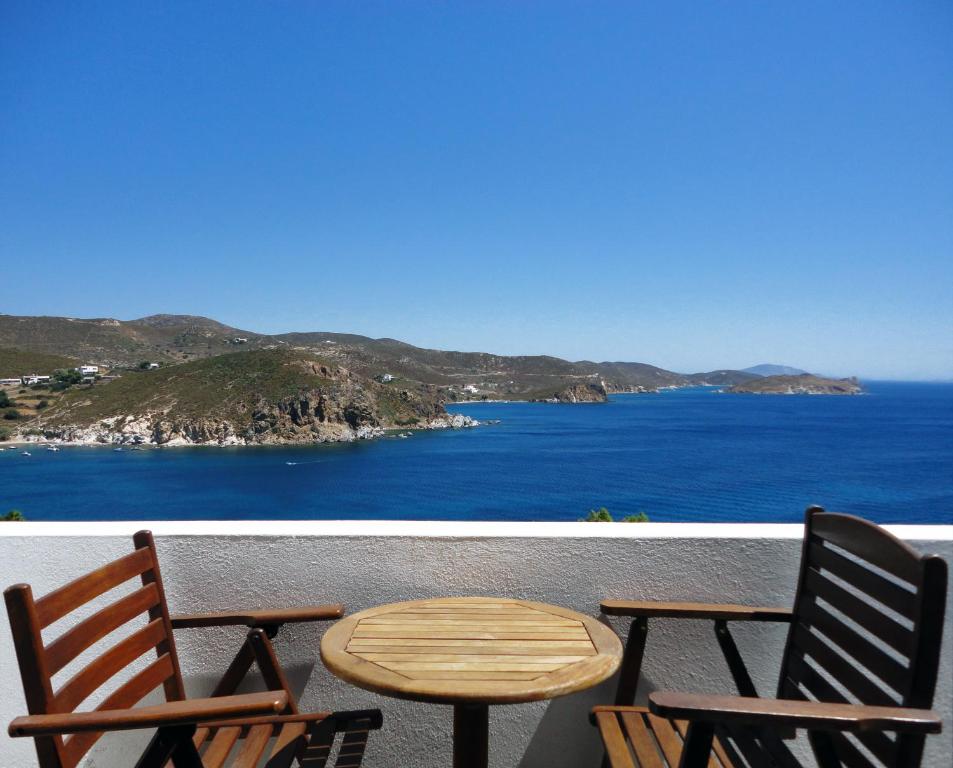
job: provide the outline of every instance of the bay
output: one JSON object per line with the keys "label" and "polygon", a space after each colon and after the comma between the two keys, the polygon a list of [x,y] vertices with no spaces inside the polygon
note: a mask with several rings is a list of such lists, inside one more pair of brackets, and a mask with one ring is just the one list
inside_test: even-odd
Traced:
{"label": "bay", "polygon": [[860,397],[725,395],[712,388],[673,390],[651,395],[616,395],[606,404],[566,405],[521,403],[480,403],[452,406],[451,410],[498,423],[473,429],[426,432],[347,444],[285,447],[196,447],[114,451],[98,447],[63,447],[58,453],[31,446],[31,458],[9,449],[0,454],[0,512],[19,508],[28,520],[273,519],[577,520],[593,508],[605,506],[617,518],[644,510],[652,521],[797,522],[810,502],[886,523],[953,523],[953,384],[865,382],[869,394]]}

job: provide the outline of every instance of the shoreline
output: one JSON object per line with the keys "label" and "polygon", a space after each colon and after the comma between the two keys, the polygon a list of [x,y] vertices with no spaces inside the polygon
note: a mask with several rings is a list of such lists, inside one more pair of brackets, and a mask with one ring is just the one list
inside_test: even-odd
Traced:
{"label": "shoreline", "polygon": [[276,447],[294,447],[331,445],[389,438],[409,437],[409,433],[421,433],[444,430],[468,429],[483,426],[484,423],[463,414],[455,414],[444,420],[435,420],[425,425],[379,428],[360,428],[351,434],[334,439],[272,441],[189,441],[178,438],[162,443],[146,440],[135,441],[140,436],[121,433],[110,433],[111,440],[90,439],[86,440],[69,440],[36,436],[36,440],[20,438],[0,443],[0,450],[24,450],[32,447],[45,449],[51,446],[78,448],[84,447],[120,449],[127,451],[153,449],[201,447],[217,448]]}

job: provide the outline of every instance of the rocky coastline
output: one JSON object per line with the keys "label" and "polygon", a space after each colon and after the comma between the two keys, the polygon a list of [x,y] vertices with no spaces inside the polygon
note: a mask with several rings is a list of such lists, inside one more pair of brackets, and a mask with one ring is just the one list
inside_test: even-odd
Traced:
{"label": "rocky coastline", "polygon": [[430,386],[392,388],[349,370],[306,355],[285,351],[263,351],[224,355],[142,374],[129,374],[109,384],[69,392],[20,428],[17,439],[87,445],[277,445],[346,442],[384,436],[390,431],[475,427],[476,421],[464,415],[449,415]]}
{"label": "rocky coastline", "polygon": [[394,425],[333,423],[323,425],[320,429],[298,430],[291,433],[281,434],[269,431],[239,430],[229,421],[209,418],[191,419],[170,419],[160,415],[110,417],[88,426],[53,426],[15,436],[13,443],[27,444],[36,443],[83,446],[236,446],[298,445],[349,442],[384,437],[400,430],[415,431],[446,429],[462,429],[480,426],[481,422],[463,414],[445,414],[411,425]]}
{"label": "rocky coastline", "polygon": [[603,403],[608,401],[608,391],[604,382],[598,381],[596,382],[574,383],[554,393],[550,397],[534,398],[532,402],[561,403],[567,404],[586,403]]}

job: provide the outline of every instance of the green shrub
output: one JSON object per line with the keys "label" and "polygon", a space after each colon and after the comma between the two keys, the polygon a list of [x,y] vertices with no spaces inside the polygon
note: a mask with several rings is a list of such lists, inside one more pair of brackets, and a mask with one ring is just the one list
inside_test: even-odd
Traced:
{"label": "green shrub", "polygon": [[6,427],[0,426],[0,442],[6,441],[10,439],[12,432],[10,428]]}
{"label": "green shrub", "polygon": [[4,412],[3,417],[6,420],[16,420],[20,418],[20,414],[18,410],[14,409],[9,409]]}
{"label": "green shrub", "polygon": [[54,383],[49,387],[53,391],[62,391],[82,382],[83,377],[78,371],[70,369],[59,369],[53,372]]}
{"label": "green shrub", "polygon": [[0,521],[24,521],[25,519],[22,513],[18,510],[14,509],[15,510],[11,510],[0,518]]}
{"label": "green shrub", "polygon": [[[587,517],[580,519],[581,522],[614,522],[613,517],[606,507],[601,507],[597,509],[590,510]],[[649,522],[649,517],[645,512],[640,510],[638,513],[626,516],[621,519],[621,522],[626,522],[630,523],[639,522]]]}
{"label": "green shrub", "polygon": [[9,407],[12,403],[8,395],[5,391],[0,391],[0,408],[5,408]]}
{"label": "green shrub", "polygon": [[36,408],[37,410],[41,410],[47,408],[49,405],[49,401],[45,399],[42,399],[37,403]]}

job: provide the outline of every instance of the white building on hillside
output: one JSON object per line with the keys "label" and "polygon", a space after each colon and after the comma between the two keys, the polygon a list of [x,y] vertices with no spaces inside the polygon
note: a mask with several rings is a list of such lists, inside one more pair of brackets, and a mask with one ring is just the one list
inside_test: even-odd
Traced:
{"label": "white building on hillside", "polygon": [[99,373],[99,366],[93,365],[82,365],[74,369],[84,376],[90,375],[94,375]]}

